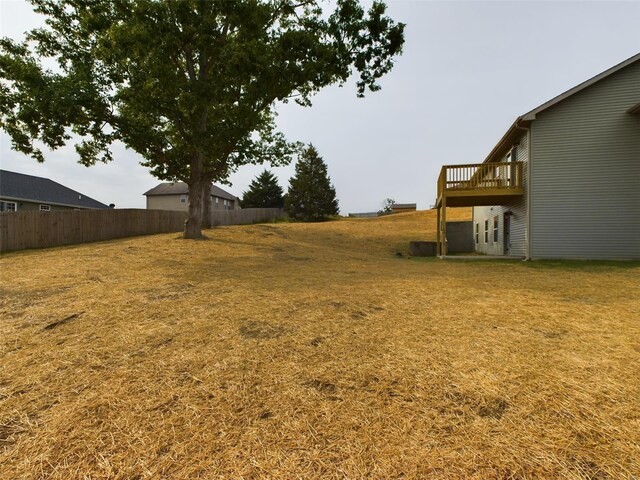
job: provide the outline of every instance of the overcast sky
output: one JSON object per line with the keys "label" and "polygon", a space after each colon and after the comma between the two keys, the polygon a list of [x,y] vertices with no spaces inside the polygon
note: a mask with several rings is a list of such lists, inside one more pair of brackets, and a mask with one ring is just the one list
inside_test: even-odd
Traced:
{"label": "overcast sky", "polygon": [[[442,164],[481,163],[516,117],[583,81],[640,52],[640,1],[616,2],[508,2],[406,1],[388,0],[390,16],[407,24],[404,54],[398,58],[394,70],[382,80],[382,90],[359,100],[352,85],[328,88],[315,97],[313,108],[304,108],[291,104],[279,107],[279,125],[289,139],[314,143],[328,165],[329,173],[336,188],[342,214],[378,210],[387,196],[401,203],[418,203],[419,210],[429,208],[434,202],[437,177]],[[114,203],[120,208],[145,208],[143,193],[158,183],[139,163],[138,154],[116,145],[113,163],[86,168],[78,164],[73,146],[47,154],[47,161],[42,164],[11,150],[8,137],[0,132],[0,165],[2,169],[47,177],[107,204]],[[42,21],[23,0],[0,0],[1,35],[16,38]],[[232,186],[223,188],[240,197],[262,166],[245,166],[230,178]],[[285,191],[294,166],[290,166],[274,169]]]}

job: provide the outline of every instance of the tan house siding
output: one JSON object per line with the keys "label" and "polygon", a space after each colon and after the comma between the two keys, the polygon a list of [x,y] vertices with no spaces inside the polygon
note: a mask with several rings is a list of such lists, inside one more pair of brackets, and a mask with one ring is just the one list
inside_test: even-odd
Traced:
{"label": "tan house siding", "polygon": [[[147,209],[156,210],[188,211],[188,195],[151,195],[147,196]],[[212,196],[211,199],[211,209],[239,209],[238,201],[228,200]],[[225,208],[224,201],[228,202],[229,206]]]}
{"label": "tan house siding", "polygon": [[[187,195],[157,195],[153,196],[146,196],[147,204],[146,208],[152,210],[188,211],[188,200]],[[184,202],[180,201],[181,197],[187,198]]]}

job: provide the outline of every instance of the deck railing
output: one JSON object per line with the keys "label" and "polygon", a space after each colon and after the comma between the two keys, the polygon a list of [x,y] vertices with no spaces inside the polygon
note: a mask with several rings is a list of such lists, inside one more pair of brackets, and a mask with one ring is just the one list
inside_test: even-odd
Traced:
{"label": "deck railing", "polygon": [[446,192],[453,191],[509,189],[518,189],[522,188],[522,162],[501,162],[499,163],[490,163],[458,165],[443,166],[438,181],[438,199]]}

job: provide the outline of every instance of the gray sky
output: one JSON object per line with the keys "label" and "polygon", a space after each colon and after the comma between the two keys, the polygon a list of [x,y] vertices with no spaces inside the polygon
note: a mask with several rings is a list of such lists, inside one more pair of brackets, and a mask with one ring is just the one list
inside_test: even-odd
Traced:
{"label": "gray sky", "polygon": [[[291,104],[280,107],[279,125],[290,139],[313,143],[325,160],[338,195],[341,213],[378,210],[387,196],[401,203],[417,202],[419,209],[429,208],[434,201],[438,173],[443,164],[480,163],[517,116],[610,67],[640,52],[640,1],[616,2],[505,2],[409,1],[387,0],[391,17],[407,24],[405,50],[391,73],[381,80],[382,90],[359,100],[352,85],[328,88],[316,96],[310,109]],[[114,149],[114,163],[87,168],[79,165],[72,146],[49,153],[44,165],[11,150],[8,137],[0,132],[0,165],[3,169],[47,177],[105,203],[115,203],[118,208],[144,208],[143,192],[159,183],[139,163],[137,154],[118,145]],[[41,22],[23,0],[0,0],[0,35],[16,38]],[[263,166],[245,166],[230,178],[232,187],[223,187],[239,197]],[[285,190],[294,165],[274,169]]]}

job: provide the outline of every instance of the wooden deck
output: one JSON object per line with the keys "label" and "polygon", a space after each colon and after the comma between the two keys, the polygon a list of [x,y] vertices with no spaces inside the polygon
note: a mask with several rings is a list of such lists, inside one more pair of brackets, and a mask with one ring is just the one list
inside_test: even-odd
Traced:
{"label": "wooden deck", "polygon": [[438,189],[436,205],[438,226],[437,249],[438,255],[446,255],[447,251],[446,230],[446,207],[456,207],[490,205],[499,205],[510,199],[514,199],[524,194],[523,181],[523,162],[502,162],[498,163],[467,164],[463,165],[443,165],[438,181]]}

